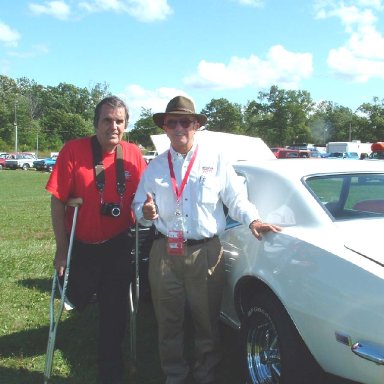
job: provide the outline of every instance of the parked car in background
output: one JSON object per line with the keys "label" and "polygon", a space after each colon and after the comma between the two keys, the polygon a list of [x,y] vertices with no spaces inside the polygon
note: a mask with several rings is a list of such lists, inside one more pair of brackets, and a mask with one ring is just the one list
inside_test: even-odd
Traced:
{"label": "parked car in background", "polygon": [[33,164],[33,168],[34,168],[39,171],[43,171],[52,172],[53,169],[56,163],[56,158],[47,158],[43,159],[39,159],[34,161]]}
{"label": "parked car in background", "polygon": [[275,155],[277,159],[288,158],[309,158],[310,156],[310,150],[301,150],[282,148],[278,147],[274,147],[270,149]]}
{"label": "parked car in background", "polygon": [[317,150],[310,150],[309,155],[310,158],[322,158],[321,154],[322,156],[321,152],[320,152]]}
{"label": "parked car in background", "polygon": [[334,152],[332,153],[328,153],[330,154],[326,157],[330,159],[336,158],[343,159],[352,159],[356,160],[360,159],[359,154],[356,152]]}
{"label": "parked car in background", "polygon": [[6,166],[6,160],[9,156],[9,154],[7,153],[3,152],[1,153],[0,154],[0,170],[5,168]]}
{"label": "parked car in background", "polygon": [[156,151],[149,151],[144,155],[143,156],[144,160],[148,163],[155,158],[158,154],[158,152]]}
{"label": "parked car in background", "polygon": [[6,159],[6,168],[15,170],[15,169],[19,168],[24,170],[28,170],[28,169],[33,167],[33,163],[36,159],[36,156],[30,153],[19,153],[12,155],[10,158]]}
{"label": "parked car in background", "polygon": [[278,224],[284,229],[279,233],[266,233],[262,241],[255,239],[246,225],[242,225],[227,216],[227,228],[220,238],[223,248],[226,276],[221,312],[221,319],[239,331],[240,355],[245,375],[243,382],[263,384],[292,383],[313,383],[318,378],[321,383],[324,372],[364,384],[383,384],[384,377],[384,294],[384,256],[382,242],[382,233],[384,226],[384,169],[380,162],[327,160],[296,160],[297,166],[292,167],[292,161],[284,159],[277,161],[238,162],[233,166],[243,182],[244,192],[258,208],[264,221]]}

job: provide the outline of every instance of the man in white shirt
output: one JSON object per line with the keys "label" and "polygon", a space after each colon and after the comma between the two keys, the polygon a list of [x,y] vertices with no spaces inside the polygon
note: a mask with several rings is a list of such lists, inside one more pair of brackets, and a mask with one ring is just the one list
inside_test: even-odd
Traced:
{"label": "man in white shirt", "polygon": [[[262,234],[270,231],[277,232],[282,228],[262,222],[255,206],[249,202],[231,164],[220,151],[197,140],[194,133],[208,121],[205,115],[196,114],[192,101],[182,96],[177,96],[168,103],[165,113],[157,113],[152,116],[155,124],[163,129],[171,141],[170,149],[152,160],[143,174],[136,193],[133,205],[136,216],[140,223],[146,225],[154,224],[158,233],[151,250],[149,265],[149,277],[152,298],[159,329],[159,349],[162,368],[167,377],[166,384],[190,384],[193,375],[194,383],[205,384],[218,383],[216,369],[221,357],[218,328],[218,324],[224,279],[224,263],[221,246],[218,235],[224,231],[226,222],[224,211],[224,205],[228,208],[230,217],[248,226],[255,237],[261,241]],[[190,311],[194,326],[195,362],[192,373],[183,355],[184,341],[183,324],[186,307]]]}

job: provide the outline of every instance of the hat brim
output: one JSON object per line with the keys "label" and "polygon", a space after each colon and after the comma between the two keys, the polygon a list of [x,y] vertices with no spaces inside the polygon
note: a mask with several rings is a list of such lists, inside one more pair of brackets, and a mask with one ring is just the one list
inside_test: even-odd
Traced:
{"label": "hat brim", "polygon": [[189,116],[193,116],[199,122],[200,126],[204,126],[205,125],[207,121],[207,117],[205,115],[199,114],[193,114],[185,112],[179,111],[174,111],[176,112],[158,113],[154,114],[153,116],[153,120],[155,124],[159,127],[163,129],[164,127],[164,120],[166,115],[176,115],[180,116],[182,115]]}

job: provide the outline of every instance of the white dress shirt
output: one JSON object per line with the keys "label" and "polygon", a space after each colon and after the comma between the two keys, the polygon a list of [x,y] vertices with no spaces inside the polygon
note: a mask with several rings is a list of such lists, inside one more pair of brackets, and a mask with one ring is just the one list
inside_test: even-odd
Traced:
{"label": "white dress shirt", "polygon": [[[209,238],[224,232],[226,221],[222,204],[228,206],[230,217],[248,226],[253,220],[261,219],[255,205],[249,202],[242,184],[230,163],[220,151],[206,145],[203,141],[198,143],[198,152],[180,200],[180,208],[183,216],[184,228],[184,235],[186,239],[197,239]],[[150,162],[141,179],[133,203],[133,208],[137,219],[141,224],[149,225],[153,222],[143,219],[142,207],[146,199],[146,192],[151,193],[156,203],[158,216],[154,223],[158,231],[166,235],[174,218],[177,207],[176,195],[172,185],[168,161],[168,151],[165,151]],[[195,135],[195,144],[185,157],[170,148],[171,157],[178,188],[180,188],[184,176],[193,153],[196,149],[197,139]]]}

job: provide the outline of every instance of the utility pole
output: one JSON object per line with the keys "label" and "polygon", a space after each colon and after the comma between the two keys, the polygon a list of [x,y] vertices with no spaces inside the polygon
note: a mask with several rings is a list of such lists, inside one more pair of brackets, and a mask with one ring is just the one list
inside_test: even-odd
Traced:
{"label": "utility pole", "polygon": [[39,146],[39,137],[38,135],[39,133],[37,129],[36,136],[36,158],[38,158]]}
{"label": "utility pole", "polygon": [[17,100],[15,101],[14,110],[14,118],[15,136],[15,152],[17,155],[18,149],[18,135],[17,118]]}
{"label": "utility pole", "polygon": [[352,132],[351,123],[349,123],[349,140],[347,141],[351,142],[352,140]]}

